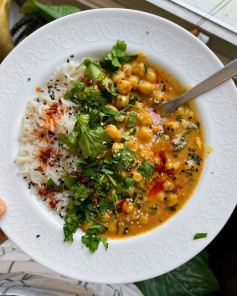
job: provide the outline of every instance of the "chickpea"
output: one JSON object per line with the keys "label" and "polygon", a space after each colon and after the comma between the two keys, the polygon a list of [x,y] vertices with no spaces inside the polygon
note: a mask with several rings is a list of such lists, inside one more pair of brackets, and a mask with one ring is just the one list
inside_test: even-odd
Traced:
{"label": "chickpea", "polygon": [[176,162],[176,164],[175,162],[173,166],[175,170],[178,170],[180,167],[181,163],[180,162]]}
{"label": "chickpea", "polygon": [[120,109],[121,109],[125,107],[129,104],[129,99],[128,97],[123,95],[123,96],[120,95],[116,97],[116,106]]}
{"label": "chickpea", "polygon": [[152,130],[155,134],[156,133],[160,130],[160,126],[156,124],[153,124],[152,126]]}
{"label": "chickpea", "polygon": [[111,151],[112,149],[112,153],[115,153],[115,151],[118,151],[124,148],[124,144],[123,143],[119,143],[115,142],[112,146]]}
{"label": "chickpea", "polygon": [[182,115],[181,116],[185,114],[186,112],[185,108],[186,107],[182,106],[180,107],[176,110],[176,114],[178,115]]}
{"label": "chickpea", "polygon": [[134,209],[134,205],[130,202],[129,201],[125,201],[124,203],[123,201],[122,207],[122,211],[126,213],[127,214],[131,213]]}
{"label": "chickpea", "polygon": [[141,51],[139,51],[137,52],[138,58],[138,60],[142,60],[146,58],[147,58],[147,54]]}
{"label": "chickpea", "polygon": [[121,69],[125,74],[126,76],[130,76],[132,72],[132,65],[127,63],[125,64],[121,67]]}
{"label": "chickpea", "polygon": [[165,95],[164,93],[159,91],[155,91],[154,93],[153,91],[152,97],[155,101],[160,102],[164,101]]}
{"label": "chickpea", "polygon": [[165,168],[169,170],[173,168],[173,163],[170,161],[166,161],[165,166]]}
{"label": "chickpea", "polygon": [[133,89],[136,90],[138,89],[139,81],[140,80],[137,76],[131,75],[128,79],[128,80],[131,84]]}
{"label": "chickpea", "polygon": [[166,191],[171,191],[175,189],[175,187],[173,183],[168,180],[167,181],[163,183],[163,189]]}
{"label": "chickpea", "polygon": [[181,126],[186,129],[188,128],[189,122],[186,120],[182,120],[181,122]]}
{"label": "chickpea", "polygon": [[130,176],[130,172],[124,171],[122,171],[122,178],[126,178]]}
{"label": "chickpea", "polygon": [[178,200],[177,195],[172,193],[168,194],[168,197],[167,202],[168,206],[173,206],[177,204]]}
{"label": "chickpea", "polygon": [[102,214],[100,218],[102,222],[108,222],[110,218],[110,216],[108,212],[104,212],[106,213],[103,215]]}
{"label": "chickpea", "polygon": [[113,221],[110,221],[110,223],[108,223],[108,231],[111,232],[116,232],[117,228],[117,222]]}
{"label": "chickpea", "polygon": [[143,63],[139,63],[137,64],[133,64],[132,67],[132,74],[136,75],[142,78],[145,74],[145,64]]}
{"label": "chickpea", "polygon": [[153,135],[153,134],[152,130],[148,128],[143,126],[144,127],[139,128],[137,135],[140,140],[144,141],[148,141],[152,139]]}
{"label": "chickpea", "polygon": [[186,114],[188,119],[192,119],[193,115],[193,111],[189,110]]}
{"label": "chickpea", "polygon": [[123,72],[116,72],[116,73],[112,75],[112,81],[113,81],[116,86],[121,79],[125,79],[125,73]]}
{"label": "chickpea", "polygon": [[96,92],[99,93],[100,91],[98,85],[94,85],[94,87],[93,87]]}
{"label": "chickpea", "polygon": [[138,141],[134,139],[135,140],[131,140],[124,142],[128,145],[128,149],[130,150],[137,151],[137,150],[139,146],[139,145]]}
{"label": "chickpea", "polygon": [[5,213],[7,209],[7,205],[6,205],[5,201],[0,198],[0,217],[2,217]]}
{"label": "chickpea", "polygon": [[81,229],[85,232],[92,226],[92,222],[88,222],[86,223],[82,223],[80,227],[81,227]]}
{"label": "chickpea", "polygon": [[152,125],[153,121],[151,116],[150,113],[149,113],[145,111],[145,112],[140,113],[138,117],[139,121],[140,124],[145,126],[149,126]]}
{"label": "chickpea", "polygon": [[133,179],[136,180],[134,181],[138,183],[139,182],[143,179],[142,175],[137,171],[134,171],[133,174]]}
{"label": "chickpea", "polygon": [[134,188],[133,186],[131,191],[129,191],[129,195],[131,196],[135,193],[136,189],[135,186]]}
{"label": "chickpea", "polygon": [[117,142],[121,142],[122,138],[123,140],[122,131],[119,130],[118,133],[118,135],[116,139]]}
{"label": "chickpea", "polygon": [[157,79],[157,75],[155,71],[151,69],[150,70],[146,72],[145,77],[145,79],[152,83],[154,83]]}
{"label": "chickpea", "polygon": [[143,110],[143,103],[139,102],[135,102],[135,104],[134,104],[136,108],[139,108],[137,109],[136,110],[137,113],[141,113]]}
{"label": "chickpea", "polygon": [[164,191],[160,191],[157,195],[158,196],[156,196],[158,201],[162,202],[166,200],[166,195]]}
{"label": "chickpea", "polygon": [[115,116],[114,119],[119,122],[123,122],[125,120],[125,116],[123,115],[119,116]]}
{"label": "chickpea", "polygon": [[144,225],[148,224],[148,217],[144,215],[141,215],[139,218],[139,220],[140,224]]}
{"label": "chickpea", "polygon": [[118,91],[121,95],[125,95],[132,89],[132,85],[129,81],[125,80],[120,80],[117,85],[117,89]]}
{"label": "chickpea", "polygon": [[119,134],[119,132],[116,126],[114,125],[107,125],[105,129],[105,130],[112,140],[116,140],[118,138]]}
{"label": "chickpea", "polygon": [[157,165],[162,163],[162,161],[160,157],[156,156],[153,161],[156,165],[157,163]]}
{"label": "chickpea", "polygon": [[148,95],[152,94],[152,91],[153,93],[155,87],[154,84],[153,84],[149,82],[145,81],[141,83],[140,83],[138,87],[138,90],[144,95]]}
{"label": "chickpea", "polygon": [[138,211],[137,213],[136,209],[130,213],[129,216],[131,220],[138,220],[139,216]]}
{"label": "chickpea", "polygon": [[170,121],[165,124],[168,131],[174,131],[178,130],[180,126],[179,122],[174,121]]}
{"label": "chickpea", "polygon": [[105,107],[109,108],[116,112],[118,112],[118,110],[115,106],[107,104]]}

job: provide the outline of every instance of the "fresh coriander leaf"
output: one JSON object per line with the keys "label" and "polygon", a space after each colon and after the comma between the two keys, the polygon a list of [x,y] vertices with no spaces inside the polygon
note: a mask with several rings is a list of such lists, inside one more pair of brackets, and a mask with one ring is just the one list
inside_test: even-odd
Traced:
{"label": "fresh coriander leaf", "polygon": [[73,241],[73,234],[75,233],[79,226],[79,221],[76,222],[78,223],[76,223],[71,220],[69,218],[67,222],[68,215],[67,217],[66,215],[66,220],[63,228],[64,232],[64,238],[65,236],[64,241],[74,242]]}
{"label": "fresh coriander leaf", "polygon": [[125,116],[125,111],[129,109],[130,108],[132,108],[138,110],[139,108],[132,104],[129,104],[118,112],[121,114],[124,114]]}
{"label": "fresh coriander leaf", "polygon": [[176,121],[181,122],[183,119],[182,115],[178,115],[176,118]]}
{"label": "fresh coriander leaf", "polygon": [[194,238],[194,240],[202,238],[206,238],[207,237],[207,233],[196,233],[194,236],[193,240]]}
{"label": "fresh coriander leaf", "polygon": [[[78,145],[76,141],[77,139],[78,133],[74,131],[70,133],[68,137],[62,133],[58,134],[58,137],[59,143],[63,145],[62,148],[72,154],[76,154],[78,151]],[[65,144],[66,146],[66,147],[64,146]]]}
{"label": "fresh coriander leaf", "polygon": [[128,141],[133,139],[133,136],[129,135],[129,134],[124,132],[122,135],[123,139],[126,139],[124,140]]}
{"label": "fresh coriander leaf", "polygon": [[92,157],[96,158],[95,157],[102,154],[107,148],[103,143],[108,143],[111,141],[110,138],[106,132],[103,128],[98,128],[95,130],[89,130],[83,134],[80,138],[78,142],[82,150],[82,154],[84,158]]}
{"label": "fresh coriander leaf", "polygon": [[76,162],[80,164],[87,164],[87,161],[81,156],[80,156],[76,159],[75,160]]}
{"label": "fresh coriander leaf", "polygon": [[102,107],[102,111],[107,115],[111,115],[119,117],[122,115],[120,113],[113,110],[112,108]]}
{"label": "fresh coriander leaf", "polygon": [[133,112],[132,113],[131,112],[127,122],[127,128],[131,128],[134,127],[137,122],[138,118],[137,114]]}
{"label": "fresh coriander leaf", "polygon": [[135,186],[136,188],[144,192],[147,192],[147,190],[144,186],[143,188],[139,183],[136,183]]}
{"label": "fresh coriander leaf", "polygon": [[112,157],[114,164],[114,171],[117,172],[121,172],[125,169],[126,170],[134,161],[134,159],[138,157],[135,151],[130,150],[126,148],[126,144],[125,147],[112,155]]}
{"label": "fresh coriander leaf", "polygon": [[101,85],[110,93],[115,96],[118,95],[118,94],[115,87],[113,82],[110,78],[106,77],[103,80]]}
{"label": "fresh coriander leaf", "polygon": [[135,184],[135,180],[131,177],[127,177],[129,178],[125,178],[124,180],[127,188],[130,193],[132,191]]}
{"label": "fresh coriander leaf", "polygon": [[81,11],[77,7],[69,5],[56,5],[58,6],[52,5],[45,5],[38,2],[34,0],[29,0],[22,5],[21,12],[23,14],[33,14],[37,13],[41,15],[46,18],[47,21],[51,21],[70,14]]}
{"label": "fresh coriander leaf", "polygon": [[102,68],[109,71],[110,75],[111,75],[117,71],[124,63],[127,63],[136,58],[137,58],[137,55],[131,56],[126,56],[125,53],[127,46],[125,42],[126,41],[120,41],[118,40],[116,44],[112,47],[112,51],[103,59],[99,61],[100,64]]}
{"label": "fresh coriander leaf", "polygon": [[108,246],[107,239],[106,237],[99,237],[98,234],[103,234],[107,229],[107,224],[105,224],[97,222],[94,221],[92,225],[87,231],[84,237],[83,235],[81,239],[84,245],[89,248],[90,252],[93,253],[97,250],[98,247],[100,242],[102,242],[106,250],[107,250]]}
{"label": "fresh coriander leaf", "polygon": [[63,186],[62,184],[58,185],[50,178],[46,184],[45,187],[48,188],[56,189],[57,190],[61,193],[63,192]]}
{"label": "fresh coriander leaf", "polygon": [[117,185],[114,179],[109,175],[107,175],[109,179],[113,185],[113,186],[117,186]]}
{"label": "fresh coriander leaf", "polygon": [[110,142],[111,141],[109,136],[103,128],[99,127],[95,129],[90,129],[89,127],[89,123],[90,117],[87,113],[86,115],[82,115],[78,116],[78,121],[77,121],[75,129],[77,130],[79,134],[79,138],[78,143],[80,147],[82,150],[82,154],[83,158],[87,159],[88,157],[92,157],[94,158],[99,155],[103,153],[107,148],[104,144],[106,144]]}
{"label": "fresh coriander leaf", "polygon": [[86,68],[84,72],[85,75],[90,77],[93,81],[101,81],[104,77],[105,74],[100,70],[100,64],[98,64],[93,61],[89,59],[85,59],[82,64],[82,65],[86,66]]}
{"label": "fresh coriander leaf", "polygon": [[147,178],[152,175],[155,171],[156,170],[154,166],[150,163],[146,161],[144,161],[142,165],[138,168],[138,170],[143,176]]}
{"label": "fresh coriander leaf", "polygon": [[203,296],[219,289],[218,281],[213,273],[209,268],[207,262],[208,254],[204,251],[183,265],[179,267],[172,271],[158,277],[148,280],[136,283],[137,287],[140,289],[144,296],[162,295],[163,296],[188,296],[192,295],[199,296]]}
{"label": "fresh coriander leaf", "polygon": [[113,171],[106,169],[101,169],[100,171],[105,174],[108,175],[112,175],[113,173]]}
{"label": "fresh coriander leaf", "polygon": [[76,177],[78,176],[70,175],[66,175],[64,176],[63,177],[64,183],[66,187],[70,189],[75,183],[77,183],[78,178]]}
{"label": "fresh coriander leaf", "polygon": [[77,183],[73,185],[70,189],[72,192],[74,199],[79,199],[84,200],[88,198],[92,190],[88,188],[84,185],[78,182]]}

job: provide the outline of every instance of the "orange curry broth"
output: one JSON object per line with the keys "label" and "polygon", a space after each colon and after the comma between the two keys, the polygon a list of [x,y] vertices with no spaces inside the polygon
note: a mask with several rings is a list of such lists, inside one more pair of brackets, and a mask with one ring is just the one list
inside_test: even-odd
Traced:
{"label": "orange curry broth", "polygon": [[[117,146],[121,140],[121,134],[125,132],[131,135],[131,130],[126,127],[127,121],[131,112],[137,113],[138,119],[137,124],[131,129],[136,131],[133,140],[125,141],[129,149],[136,151],[139,158],[135,162],[131,171],[124,171],[122,174],[123,178],[132,176],[142,187],[146,188],[147,191],[134,197],[135,187],[130,193],[130,199],[120,201],[118,205],[118,219],[111,219],[113,213],[109,211],[101,218],[102,222],[108,223],[108,229],[104,235],[110,238],[123,238],[136,235],[154,228],[165,222],[182,208],[192,194],[199,181],[202,172],[204,153],[204,139],[198,113],[193,103],[185,104],[175,111],[168,118],[161,118],[157,112],[152,108],[155,101],[164,102],[175,98],[185,91],[185,89],[178,80],[164,70],[157,66],[147,62],[144,57],[140,56],[136,60],[129,63],[132,67],[123,66],[118,73],[113,75],[112,79],[117,88],[121,79],[117,78],[123,71],[122,80],[133,82],[135,80],[133,76],[138,77],[138,85],[134,84],[132,88],[138,97],[140,101],[135,103],[136,109],[128,109],[127,116],[123,122],[118,122],[120,135],[113,139],[113,136],[108,129],[108,133]],[[155,173],[148,179],[139,175],[138,168],[145,160],[154,165],[156,169]],[[188,144],[182,149],[176,151],[174,148],[183,134]],[[149,82],[154,86],[150,91],[139,87],[144,82]],[[114,105],[118,110],[122,108],[116,98]],[[139,66],[142,70],[141,64],[144,64],[145,72],[139,72]],[[152,71],[152,75],[146,74]]]}

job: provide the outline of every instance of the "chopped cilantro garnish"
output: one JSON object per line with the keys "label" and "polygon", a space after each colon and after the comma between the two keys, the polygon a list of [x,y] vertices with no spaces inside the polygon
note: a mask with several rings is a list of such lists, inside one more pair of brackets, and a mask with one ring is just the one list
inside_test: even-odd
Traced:
{"label": "chopped cilantro garnish", "polygon": [[63,185],[59,184],[61,185],[58,185],[50,178],[46,184],[45,186],[46,188],[50,188],[60,191],[58,192],[63,192]]}
{"label": "chopped cilantro garnish", "polygon": [[107,238],[98,236],[98,234],[102,234],[106,231],[107,227],[107,224],[100,223],[96,222],[93,222],[92,226],[88,229],[85,235],[86,236],[82,236],[82,242],[88,247],[92,254],[93,253],[97,250],[100,242],[102,242],[106,250],[108,249],[108,247]]}
{"label": "chopped cilantro garnish", "polygon": [[98,127],[95,129],[91,129],[89,126],[90,117],[87,113],[86,115],[82,115],[78,116],[78,120],[75,128],[79,135],[79,138],[78,143],[82,151],[82,154],[85,159],[89,157],[95,157],[103,153],[107,148],[104,144],[106,144],[110,142],[110,138],[106,132],[102,127]]}
{"label": "chopped cilantro garnish", "polygon": [[207,237],[207,233],[196,233],[194,236],[193,240],[194,238],[194,240],[202,238],[206,238]]}
{"label": "chopped cilantro garnish", "polygon": [[129,117],[127,123],[127,128],[129,128],[134,127],[137,122],[138,118],[137,114],[133,112],[132,112]]}
{"label": "chopped cilantro garnish", "polygon": [[118,40],[116,44],[117,45],[114,45],[111,52],[103,59],[99,61],[101,67],[108,71],[109,71],[110,75],[111,75],[117,71],[123,64],[127,63],[136,58],[137,58],[137,55],[129,56],[125,55],[125,52],[127,48],[125,41],[120,41]]}
{"label": "chopped cilantro garnish", "polygon": [[138,170],[143,176],[147,178],[152,175],[155,171],[156,170],[154,166],[150,163],[148,161],[144,161],[142,165],[138,168]]}

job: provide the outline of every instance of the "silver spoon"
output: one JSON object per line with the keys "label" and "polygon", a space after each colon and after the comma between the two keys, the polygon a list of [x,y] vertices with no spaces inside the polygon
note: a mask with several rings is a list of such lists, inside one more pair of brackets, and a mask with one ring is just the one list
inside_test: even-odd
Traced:
{"label": "silver spoon", "polygon": [[236,59],[230,63],[217,72],[212,75],[200,83],[181,95],[177,98],[168,102],[160,104],[154,104],[153,107],[161,116],[165,117],[167,116],[179,107],[179,106],[188,101],[207,91],[212,88],[233,77],[233,76],[237,75],[237,59]]}

